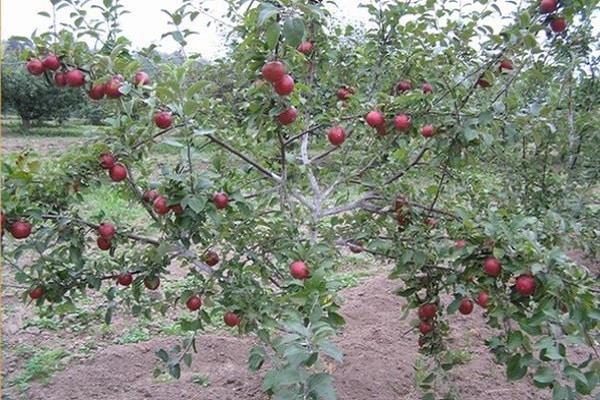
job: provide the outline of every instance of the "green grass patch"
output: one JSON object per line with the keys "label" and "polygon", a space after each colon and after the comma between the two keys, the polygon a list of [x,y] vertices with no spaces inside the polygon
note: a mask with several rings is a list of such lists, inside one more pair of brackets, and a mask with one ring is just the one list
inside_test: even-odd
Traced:
{"label": "green grass patch", "polygon": [[54,373],[63,369],[68,361],[69,353],[63,349],[42,349],[29,358],[27,361],[22,371],[13,382],[21,392],[28,389],[29,383],[35,381],[43,384],[47,384]]}
{"label": "green grass patch", "polygon": [[115,221],[122,225],[133,226],[138,225],[147,219],[147,214],[144,208],[136,201],[131,200],[128,193],[125,197],[120,188],[111,185],[101,185],[101,186],[90,188],[83,192],[83,201],[78,205],[80,214],[85,219],[89,219],[102,211],[105,216],[105,220]]}
{"label": "green grass patch", "polygon": [[10,118],[2,118],[2,134],[8,136],[23,136],[46,137],[82,137],[90,133],[98,132],[105,127],[86,124],[84,121],[74,120],[65,121],[63,124],[51,123],[46,123],[33,125],[30,129],[24,129],[21,124],[21,120]]}
{"label": "green grass patch", "polygon": [[137,343],[147,341],[151,339],[151,333],[146,329],[135,327],[128,330],[120,337],[113,341],[117,344],[126,344]]}

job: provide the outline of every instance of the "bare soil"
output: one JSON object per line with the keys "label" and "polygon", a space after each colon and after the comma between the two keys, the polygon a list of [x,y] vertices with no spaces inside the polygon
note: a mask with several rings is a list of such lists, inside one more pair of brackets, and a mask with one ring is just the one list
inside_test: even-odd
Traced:
{"label": "bare soil", "polygon": [[46,137],[24,136],[3,136],[1,146],[3,154],[10,153],[17,153],[29,149],[33,150],[41,154],[46,154],[63,150],[73,145],[83,143],[85,139],[78,137],[54,137],[50,138]]}

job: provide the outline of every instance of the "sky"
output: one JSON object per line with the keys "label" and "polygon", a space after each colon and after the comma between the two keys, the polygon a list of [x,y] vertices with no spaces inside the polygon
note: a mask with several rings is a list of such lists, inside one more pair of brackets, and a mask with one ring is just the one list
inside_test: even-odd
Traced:
{"label": "sky", "polygon": [[[162,7],[173,10],[180,4],[179,0],[156,1],[152,0],[121,0],[121,2],[131,13],[122,17],[121,24],[124,35],[130,38],[134,46],[139,48],[147,46],[153,43],[160,45],[160,49],[165,52],[171,52],[179,49],[179,45],[170,37],[161,40],[161,34],[170,30],[167,24],[169,17],[161,11]],[[50,20],[37,14],[41,11],[50,12],[52,8],[49,0],[1,0],[2,5],[1,28],[1,35],[3,39],[13,36],[30,36],[34,30],[45,31],[50,24]],[[209,26],[211,18],[205,15],[200,15],[194,22],[193,29],[201,33],[189,43],[189,52],[199,52],[204,58],[211,59],[218,55],[223,49],[222,45],[224,40],[214,19]],[[354,20],[366,19],[367,15],[366,9],[357,7],[361,0],[342,0],[344,4],[343,16],[347,19]],[[210,8],[209,14],[218,17],[222,16],[227,9],[225,1],[220,0],[199,0],[195,3]],[[58,15],[59,20],[69,20],[67,12]]]}

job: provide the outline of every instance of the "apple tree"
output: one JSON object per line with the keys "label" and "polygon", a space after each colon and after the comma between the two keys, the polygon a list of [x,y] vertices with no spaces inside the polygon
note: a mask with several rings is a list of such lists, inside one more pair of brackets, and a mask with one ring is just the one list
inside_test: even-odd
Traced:
{"label": "apple tree", "polygon": [[[179,325],[191,334],[182,344],[155,352],[174,377],[201,347],[196,335],[218,318],[241,333],[256,336],[260,343],[249,354],[250,369],[268,367],[262,388],[276,399],[334,399],[335,393],[327,362],[342,362],[342,351],[332,341],[344,324],[332,275],[348,250],[393,267],[390,278],[399,279],[398,294],[406,299],[405,315],[413,319],[415,345],[431,359],[430,374],[422,384],[424,398],[432,399],[455,360],[446,340],[452,327],[449,316],[457,312],[467,315],[480,306],[497,334],[486,341],[497,362],[505,365],[508,380],[529,377],[539,388],[551,388],[554,399],[572,399],[592,393],[600,377],[600,364],[593,358],[600,317],[597,281],[590,271],[569,259],[564,250],[581,247],[594,252],[599,210],[590,206],[594,177],[593,156],[584,146],[598,144],[597,92],[591,22],[595,1],[513,3],[509,12],[486,0],[473,3],[365,1],[369,22],[360,27],[342,24],[330,13],[334,3],[308,0],[247,1],[229,0],[230,46],[225,56],[204,64],[185,47],[197,37],[192,27],[203,9],[186,0],[176,10],[165,10],[172,30],[164,34],[181,44],[182,64],[162,60],[152,48],[135,51],[119,29],[119,17],[126,11],[118,1],[52,0],[54,11],[68,9],[73,22],[33,37],[34,47],[23,57],[28,71],[60,86],[75,87],[112,108],[111,124],[100,137],[47,163],[29,153],[3,157],[3,228],[9,232],[4,260],[17,270],[17,279],[31,288],[23,297],[52,312],[62,314],[95,290],[104,293],[106,322],[125,308],[138,317],[179,311]],[[98,185],[115,185],[123,196],[141,203],[148,215],[144,226],[126,226],[97,212],[91,219],[82,218],[83,192]],[[188,277],[175,289],[151,296],[177,265],[188,269]],[[576,362],[569,352],[571,344],[588,345],[591,357]],[[156,64],[152,76],[140,69],[141,59]],[[175,149],[176,158],[157,152],[158,143]],[[486,25],[490,18],[503,21],[500,28]],[[83,12],[92,4],[99,14]]]}

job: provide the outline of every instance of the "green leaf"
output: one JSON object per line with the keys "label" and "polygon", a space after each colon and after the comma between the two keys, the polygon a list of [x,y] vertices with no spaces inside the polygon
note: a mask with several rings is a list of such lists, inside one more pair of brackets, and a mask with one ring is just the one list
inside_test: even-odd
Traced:
{"label": "green leaf", "polygon": [[506,364],[507,368],[507,376],[508,380],[518,380],[524,377],[527,372],[527,366],[521,366],[521,354],[516,354],[511,357]]}
{"label": "green leaf", "polygon": [[262,26],[265,22],[274,16],[278,14],[279,10],[279,9],[268,3],[262,3],[259,7],[258,21],[258,26]]}
{"label": "green leaf", "polygon": [[192,360],[192,354],[190,353],[186,353],[183,358],[184,363],[185,363],[188,368],[191,366]]}
{"label": "green leaf", "polygon": [[278,386],[285,386],[297,383],[301,381],[301,377],[298,370],[294,369],[284,369],[282,370],[270,370],[265,376],[262,386],[264,391],[270,390]]}
{"label": "green leaf", "polygon": [[288,45],[292,47],[296,47],[300,44],[303,39],[305,30],[305,25],[303,20],[299,18],[295,17],[291,17],[286,19],[283,25],[283,35]]}
{"label": "green leaf", "polygon": [[310,376],[308,382],[309,393],[313,393],[317,399],[328,400],[335,400],[336,398],[335,390],[333,386],[333,379],[331,375],[326,373],[318,373]]}
{"label": "green leaf", "polygon": [[275,21],[269,25],[267,29],[265,34],[266,36],[266,42],[269,49],[274,49],[279,41],[280,33],[281,28],[279,22]]}
{"label": "green leaf", "polygon": [[163,349],[159,349],[159,350],[155,352],[155,355],[165,363],[168,363],[169,359],[169,356],[167,352]]}
{"label": "green leaf", "polygon": [[255,371],[259,370],[262,366],[264,362],[266,355],[265,351],[262,347],[256,346],[251,349],[248,363],[250,371]]}
{"label": "green leaf", "polygon": [[176,379],[179,379],[181,374],[180,364],[178,362],[177,364],[171,365],[169,367],[169,374]]}
{"label": "green leaf", "polygon": [[322,352],[336,361],[340,363],[342,362],[343,358],[343,354],[341,350],[332,342],[328,340],[326,340],[321,343],[319,347]]}
{"label": "green leaf", "polygon": [[540,367],[535,373],[533,377],[533,380],[538,383],[544,384],[548,384],[554,381],[555,377],[555,374],[553,370],[549,367]]}

